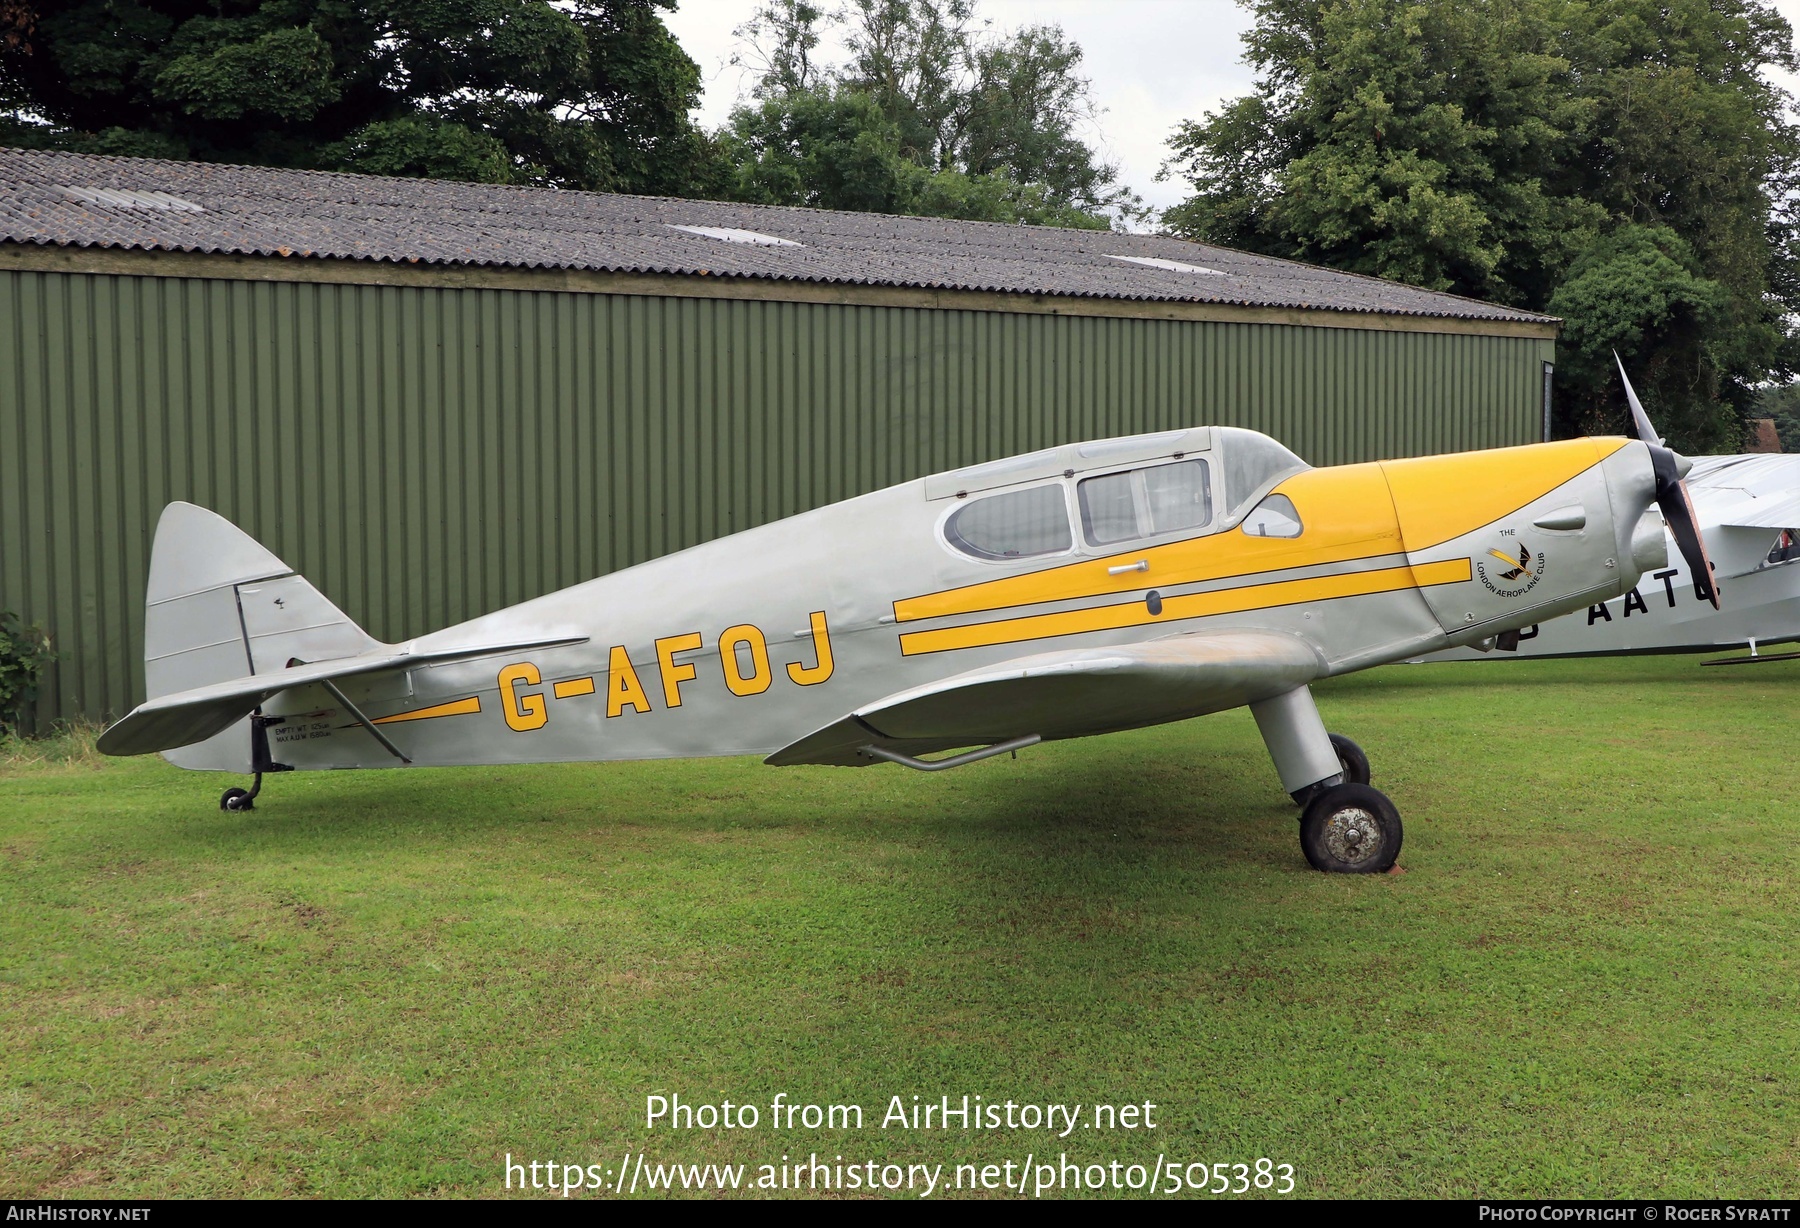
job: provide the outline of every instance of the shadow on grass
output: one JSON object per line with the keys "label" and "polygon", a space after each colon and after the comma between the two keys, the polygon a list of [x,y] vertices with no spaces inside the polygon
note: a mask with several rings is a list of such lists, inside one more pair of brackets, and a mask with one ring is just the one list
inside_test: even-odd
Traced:
{"label": "shadow on grass", "polygon": [[1512,660],[1498,659],[1389,665],[1318,683],[1321,694],[1347,694],[1362,691],[1442,690],[1448,687],[1546,687],[1585,685],[1615,689],[1701,685],[1713,691],[1751,690],[1773,684],[1785,687],[1800,679],[1800,660],[1759,665],[1701,668],[1717,654],[1709,653],[1636,654],[1628,656]]}
{"label": "shadow on grass", "polygon": [[[703,841],[762,841],[795,868],[806,868],[821,840],[839,856],[878,855],[898,847],[953,878],[966,866],[985,876],[1004,866],[1029,891],[1105,882],[1125,893],[1145,875],[1206,873],[1224,867],[1305,870],[1295,839],[1295,811],[1281,792],[1259,744],[1246,747],[1192,724],[1040,748],[1014,761],[999,760],[931,777],[890,767],[769,769],[752,759],[399,771],[270,778],[255,812],[218,812],[215,790],[192,789],[191,816],[166,799],[143,835],[162,841],[161,856],[381,853],[385,849],[452,853],[542,835],[546,847],[589,836],[596,847],[690,846]],[[782,836],[803,836],[803,843],[782,845]]]}

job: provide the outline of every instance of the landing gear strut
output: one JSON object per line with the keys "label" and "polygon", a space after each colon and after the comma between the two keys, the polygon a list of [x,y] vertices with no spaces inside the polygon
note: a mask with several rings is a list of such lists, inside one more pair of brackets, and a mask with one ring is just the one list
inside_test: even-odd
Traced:
{"label": "landing gear strut", "polygon": [[254,810],[254,801],[261,791],[264,775],[268,773],[292,771],[292,766],[272,761],[266,728],[283,723],[284,717],[264,717],[259,713],[250,716],[251,734],[251,754],[253,781],[251,789],[247,790],[237,787],[227,789],[221,797],[219,805],[222,811],[235,812]]}
{"label": "landing gear strut", "polygon": [[1303,811],[1300,824],[1301,847],[1309,863],[1319,870],[1338,873],[1373,873],[1386,871],[1396,863],[1403,837],[1402,823],[1392,801],[1370,785],[1370,765],[1364,752],[1350,739],[1326,731],[1306,686],[1250,706],[1284,786]]}

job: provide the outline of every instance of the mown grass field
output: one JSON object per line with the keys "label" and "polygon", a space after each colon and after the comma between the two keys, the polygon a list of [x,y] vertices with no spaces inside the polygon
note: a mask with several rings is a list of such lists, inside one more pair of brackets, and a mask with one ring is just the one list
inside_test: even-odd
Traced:
{"label": "mown grass field", "polygon": [[[100,761],[72,741],[0,753],[0,1195],[497,1195],[503,1158],[611,1165],[628,1149],[659,1159],[760,1163],[813,1152],[853,1160],[996,1163],[1065,1150],[1074,1159],[1290,1162],[1302,1195],[1791,1196],[1800,1155],[1800,820],[1794,801],[1800,662],[1702,670],[1694,658],[1392,667],[1320,687],[1327,723],[1361,741],[1408,824],[1402,874],[1359,879],[1313,873],[1247,713],[1045,748],[933,777],[892,768],[771,770],[751,760],[277,777],[249,815],[215,809],[226,778],[182,773],[156,760]],[[875,1126],[891,1095],[1042,1102],[1156,1102],[1155,1132],[908,1132]],[[645,1131],[649,1093],[765,1105],[758,1131]],[[861,1104],[864,1130],[773,1131],[765,1107],[778,1091],[802,1102]]]}

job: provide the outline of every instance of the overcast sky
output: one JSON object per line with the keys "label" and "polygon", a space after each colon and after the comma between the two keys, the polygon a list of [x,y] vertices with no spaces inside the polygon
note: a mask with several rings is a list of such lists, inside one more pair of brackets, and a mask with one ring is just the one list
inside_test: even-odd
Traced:
{"label": "overcast sky", "polygon": [[[1155,183],[1154,176],[1167,155],[1166,140],[1179,120],[1199,117],[1225,99],[1249,92],[1254,79],[1242,62],[1242,35],[1249,25],[1248,14],[1232,0],[978,0],[978,13],[1006,30],[1037,22],[1059,24],[1084,50],[1084,73],[1091,79],[1100,112],[1097,130],[1086,135],[1107,160],[1119,164],[1122,179],[1155,208],[1177,204],[1185,194],[1180,182]],[[720,125],[749,83],[743,70],[729,64],[738,42],[732,32],[759,8],[759,0],[680,0],[676,13],[664,15],[667,24],[701,68],[705,84],[700,120],[708,129]],[[1791,23],[1800,24],[1800,0],[1776,0],[1776,6]],[[1781,83],[1793,92],[1800,83],[1787,78]]]}

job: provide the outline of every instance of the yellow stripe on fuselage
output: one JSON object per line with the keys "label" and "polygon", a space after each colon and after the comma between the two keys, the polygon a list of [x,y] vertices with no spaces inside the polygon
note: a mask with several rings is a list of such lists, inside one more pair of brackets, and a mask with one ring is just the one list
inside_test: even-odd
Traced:
{"label": "yellow stripe on fuselage", "polygon": [[477,714],[482,710],[479,695],[429,707],[400,713],[374,719],[372,723],[378,725],[466,714]]}
{"label": "yellow stripe on fuselage", "polygon": [[902,654],[909,656],[958,649],[981,647],[1268,608],[1467,581],[1473,575],[1467,558],[1437,562],[1416,567],[1407,566],[1246,586],[1163,598],[1161,614],[1152,615],[1145,600],[1137,600],[1097,607],[901,634]]}

